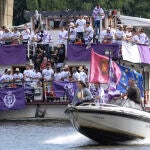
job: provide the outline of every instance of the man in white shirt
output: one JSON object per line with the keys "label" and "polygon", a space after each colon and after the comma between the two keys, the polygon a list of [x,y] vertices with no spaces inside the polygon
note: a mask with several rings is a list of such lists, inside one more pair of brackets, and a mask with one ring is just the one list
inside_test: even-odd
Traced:
{"label": "man in white shirt", "polygon": [[13,76],[14,81],[16,85],[22,85],[23,78],[23,74],[21,73],[20,72],[19,68],[17,68],[16,67],[15,72]]}
{"label": "man in white shirt", "polygon": [[13,43],[14,43],[18,44],[20,39],[21,33],[17,30],[19,29],[15,28],[14,29],[12,33],[12,37]]}
{"label": "man in white shirt", "polygon": [[76,67],[73,67],[72,70],[72,81],[80,81],[80,75],[77,71]]}
{"label": "man in white shirt", "polygon": [[3,32],[4,30],[2,37],[2,41],[3,41],[5,45],[10,45],[12,42],[12,33],[8,28],[4,27]]}
{"label": "man in white shirt", "polygon": [[68,38],[68,31],[66,31],[64,27],[62,27],[60,33],[59,31],[58,40],[58,44],[65,44]]}
{"label": "man in white shirt", "polygon": [[75,24],[77,28],[77,38],[83,40],[83,34],[85,30],[84,30],[86,23],[86,21],[87,20],[83,19],[82,15],[79,15],[79,18],[77,19]]}
{"label": "man in white shirt", "polygon": [[86,22],[86,25],[84,35],[84,40],[86,45],[90,43],[92,41],[93,37],[94,31],[91,25],[90,26],[90,22]]}
{"label": "man in white shirt", "polygon": [[83,66],[80,66],[78,70],[79,70],[80,77],[80,81],[87,82],[88,81],[88,77],[86,73],[85,74]]}
{"label": "man in white shirt", "polygon": [[42,73],[44,81],[52,81],[53,79],[54,71],[51,67],[51,65],[52,64],[48,63],[47,62],[46,69],[43,69]]}
{"label": "man in white shirt", "polygon": [[115,42],[116,42],[121,45],[122,43],[123,38],[124,40],[125,34],[123,30],[123,26],[121,25],[120,24],[119,29],[118,28],[115,34]]}
{"label": "man in white shirt", "polygon": [[30,30],[28,28],[27,24],[24,25],[24,29],[21,33],[22,41],[23,44],[28,44],[28,40],[30,39]]}
{"label": "man in white shirt", "polygon": [[69,44],[73,44],[74,43],[76,39],[77,29],[74,24],[73,22],[70,22],[69,26],[69,30],[68,34]]}
{"label": "man in white shirt", "polygon": [[112,42],[114,38],[114,33],[112,32],[110,27],[108,27],[106,31],[103,32],[102,39],[102,43],[108,44],[106,43],[112,43]]}

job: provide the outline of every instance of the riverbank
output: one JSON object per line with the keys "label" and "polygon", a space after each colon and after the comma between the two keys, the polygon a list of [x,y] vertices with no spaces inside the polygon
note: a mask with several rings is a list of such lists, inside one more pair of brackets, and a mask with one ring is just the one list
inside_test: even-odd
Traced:
{"label": "riverbank", "polygon": [[33,104],[29,104],[31,105],[26,105],[25,109],[21,110],[14,110],[0,111],[0,121],[3,120],[15,120],[13,121],[18,120],[68,120],[67,117],[64,112],[67,107],[67,105],[47,105]]}

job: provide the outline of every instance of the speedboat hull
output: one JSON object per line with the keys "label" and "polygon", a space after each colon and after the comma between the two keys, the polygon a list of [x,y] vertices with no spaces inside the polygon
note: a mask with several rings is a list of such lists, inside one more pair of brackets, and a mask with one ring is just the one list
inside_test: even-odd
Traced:
{"label": "speedboat hull", "polygon": [[73,125],[79,132],[92,139],[106,144],[106,142],[111,143],[126,141],[142,138],[149,137],[150,129],[150,113],[139,110],[129,108],[114,106],[116,105],[111,105],[105,104],[107,105],[101,105],[97,106],[96,104],[83,104],[85,105],[75,106],[69,106],[66,111],[66,113],[69,117],[69,118]]}

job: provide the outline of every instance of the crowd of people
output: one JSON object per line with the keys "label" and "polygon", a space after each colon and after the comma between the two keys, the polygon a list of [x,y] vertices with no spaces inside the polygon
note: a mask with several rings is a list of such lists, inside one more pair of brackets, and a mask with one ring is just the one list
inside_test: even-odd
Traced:
{"label": "crowd of people", "polygon": [[[57,45],[55,49],[53,50],[50,49],[50,44],[53,40],[52,36],[49,31],[41,27],[39,23],[35,27],[33,31],[31,32],[27,24],[24,25],[24,29],[20,32],[16,27],[12,31],[8,28],[4,26],[0,28],[0,44],[2,45],[31,44],[35,44],[36,49],[32,57],[32,63],[27,64],[25,70],[22,72],[20,72],[19,68],[15,68],[13,75],[11,69],[7,69],[1,76],[0,81],[6,85],[13,82],[19,84],[23,82],[28,83],[35,85],[39,85],[41,81],[47,82],[56,81],[82,81],[79,84],[85,83],[89,81],[88,78],[88,68],[81,66],[69,68],[68,66],[64,64],[65,56],[65,43],[67,42],[70,44],[83,44],[87,45],[90,43],[97,41],[97,42],[106,44],[113,43],[117,43],[121,45],[123,40],[134,43],[148,45],[149,41],[148,37],[142,28],[135,28],[128,26],[118,25],[117,29],[113,29],[110,24],[104,31],[101,26],[102,22],[105,17],[105,13],[102,7],[98,4],[93,10],[92,14],[93,20],[93,26],[90,18],[81,15],[75,20],[70,22],[67,27],[62,26],[58,35]],[[99,97],[95,97],[95,100],[100,98]],[[97,87],[95,84],[95,88]]]}

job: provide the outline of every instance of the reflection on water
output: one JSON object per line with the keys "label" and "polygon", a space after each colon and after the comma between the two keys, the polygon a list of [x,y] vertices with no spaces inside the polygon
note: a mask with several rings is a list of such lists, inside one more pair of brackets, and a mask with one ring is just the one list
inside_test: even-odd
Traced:
{"label": "reflection on water", "polygon": [[64,150],[71,149],[82,150],[86,149],[97,150],[109,150],[107,149],[116,150],[148,150],[150,149],[149,142],[150,144],[150,139],[140,140],[135,141],[126,143],[124,143],[121,145],[106,146],[102,146],[99,144],[91,140],[77,132],[70,124],[71,123],[60,121],[51,121],[41,120],[39,121],[28,121],[0,122],[0,144],[1,142],[0,150]]}

